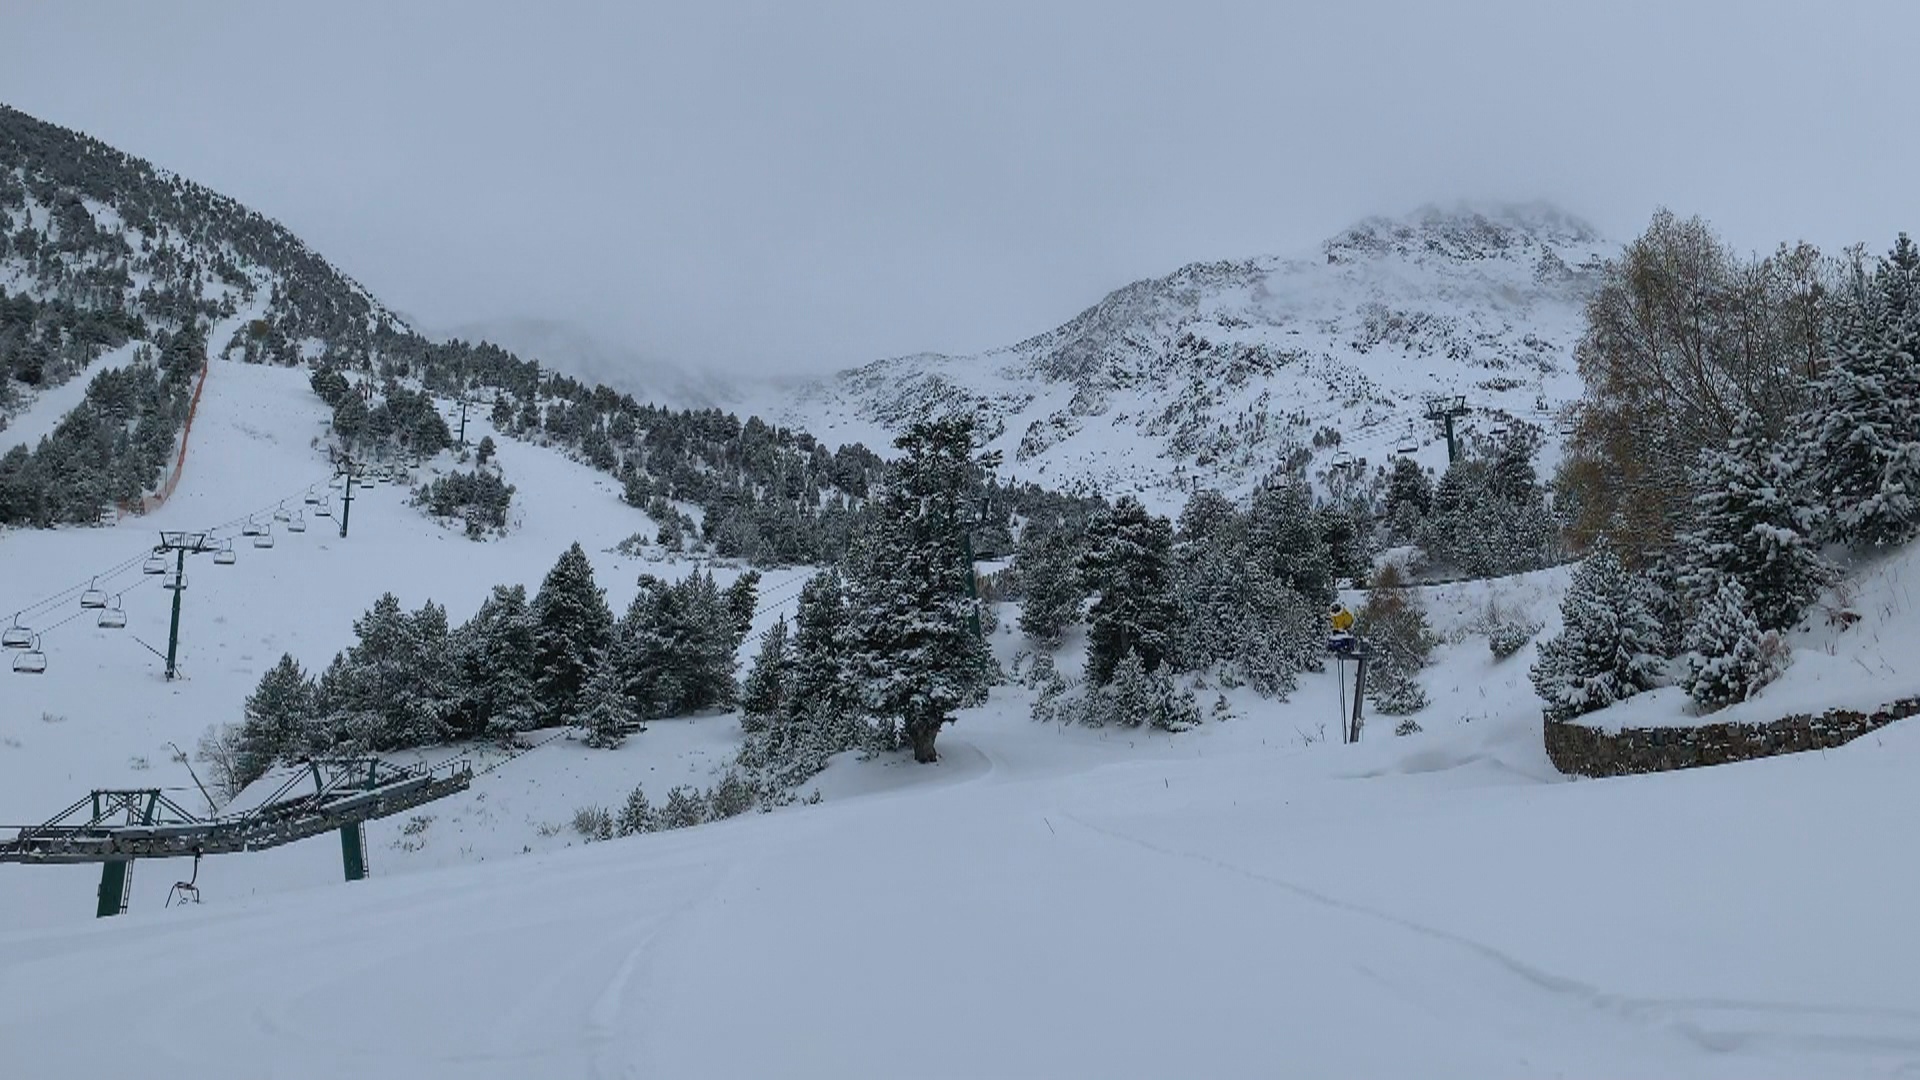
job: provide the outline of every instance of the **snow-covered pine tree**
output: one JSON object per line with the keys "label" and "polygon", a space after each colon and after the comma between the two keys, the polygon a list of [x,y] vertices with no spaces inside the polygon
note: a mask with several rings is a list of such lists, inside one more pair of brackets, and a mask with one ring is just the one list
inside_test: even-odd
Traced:
{"label": "snow-covered pine tree", "polygon": [[1153,722],[1158,711],[1159,695],[1148,670],[1137,651],[1129,650],[1115,665],[1108,684],[1101,689],[1099,697],[1107,722],[1135,728]]}
{"label": "snow-covered pine tree", "polygon": [[1548,704],[1545,712],[1548,720],[1563,721],[1604,707],[1655,686],[1664,667],[1661,655],[1663,631],[1652,612],[1645,584],[1626,570],[1616,555],[1604,545],[1597,548],[1574,574],[1561,608],[1563,627],[1559,634],[1539,647],[1537,661],[1529,673],[1537,693]]}
{"label": "snow-covered pine tree", "polygon": [[1412,457],[1396,457],[1389,473],[1384,504],[1384,522],[1388,539],[1392,542],[1402,544],[1418,542],[1427,514],[1431,511],[1433,494],[1431,478]]}
{"label": "snow-covered pine tree", "polygon": [[792,719],[804,719],[812,723],[837,723],[859,711],[859,689],[850,666],[849,643],[850,626],[843,580],[838,571],[829,569],[814,575],[802,587],[797,606],[793,648],[792,687],[786,714]]}
{"label": "snow-covered pine tree", "polygon": [[1693,528],[1679,536],[1680,583],[1691,605],[1702,608],[1712,601],[1725,580],[1737,581],[1761,630],[1783,630],[1792,626],[1832,577],[1832,569],[1821,557],[1812,538],[1817,512],[1799,499],[1796,479],[1783,451],[1767,437],[1758,415],[1747,411],[1737,421],[1727,447],[1706,452],[1693,473],[1695,518]]}
{"label": "snow-covered pine tree", "polygon": [[317,691],[312,680],[289,653],[284,655],[262,678],[255,691],[245,702],[233,766],[234,791],[263,775],[281,758],[303,754],[310,736],[309,728],[316,722]]}
{"label": "snow-covered pine tree", "polygon": [[974,420],[968,415],[917,423],[894,443],[904,454],[895,464],[870,519],[867,553],[859,561],[850,603],[853,651],[871,709],[882,721],[898,720],[918,762],[935,762],[937,735],[958,708],[982,701],[996,670],[986,644],[971,628],[976,605],[968,594],[969,574],[963,540],[971,516],[965,505],[984,463],[973,456]]}
{"label": "snow-covered pine tree", "polygon": [[1145,669],[1157,668],[1170,654],[1178,611],[1172,592],[1170,557],[1172,544],[1171,522],[1148,513],[1137,500],[1127,495],[1110,510],[1097,514],[1091,523],[1081,569],[1088,586],[1098,595],[1089,612],[1088,683],[1104,685],[1127,654],[1136,653]]}
{"label": "snow-covered pine tree", "polygon": [[1418,680],[1418,673],[1426,666],[1434,643],[1419,596],[1407,588],[1397,565],[1389,564],[1378,571],[1357,618],[1355,631],[1369,650],[1367,694],[1382,715],[1405,716],[1425,708],[1429,701]]}
{"label": "snow-covered pine tree", "polygon": [[691,786],[677,786],[669,792],[667,801],[658,814],[657,820],[661,829],[677,829],[703,824],[708,818],[708,809],[704,794]]}
{"label": "snow-covered pine tree", "polygon": [[1811,433],[1807,467],[1807,488],[1826,498],[1828,537],[1854,546],[1883,547],[1903,543],[1920,533],[1920,427],[1913,418],[1920,413],[1920,250],[1902,233],[1889,257],[1882,259],[1871,280],[1857,282],[1855,293],[1844,305],[1836,351],[1816,384],[1812,405],[1798,418],[1798,427]]}
{"label": "snow-covered pine tree", "polygon": [[1683,683],[1688,693],[1702,708],[1710,711],[1747,698],[1774,679],[1784,667],[1789,655],[1777,632],[1764,630],[1748,606],[1748,597],[1736,577],[1724,577],[1712,595],[1699,606],[1687,629],[1688,673]]}
{"label": "snow-covered pine tree", "polygon": [[1043,647],[1056,647],[1066,628],[1079,620],[1087,595],[1078,567],[1079,553],[1072,536],[1064,530],[1056,529],[1043,532],[1030,528],[1020,539],[1016,549],[1015,568],[1023,595],[1019,625],[1022,633]]}
{"label": "snow-covered pine tree", "polygon": [[624,692],[618,671],[612,663],[602,663],[591,676],[579,699],[577,722],[587,731],[586,744],[595,748],[614,748],[623,743],[628,725],[636,719],[631,703]]}
{"label": "snow-covered pine tree", "polygon": [[659,827],[657,813],[650,803],[641,785],[637,784],[629,793],[616,820],[618,835],[625,836],[654,831]]}
{"label": "snow-covered pine tree", "polygon": [[496,586],[472,618],[451,635],[450,648],[457,689],[451,719],[457,734],[467,737],[507,737],[536,727],[540,718],[534,687],[534,624],[523,585]]}
{"label": "snow-covered pine tree", "polygon": [[326,721],[334,739],[360,751],[383,751],[430,744],[445,740],[452,732],[446,721],[456,699],[444,609],[430,602],[411,615],[403,611],[396,596],[387,592],[353,625],[358,641],[332,664],[322,681],[322,698],[330,715]]}
{"label": "snow-covered pine tree", "polygon": [[602,590],[595,584],[592,565],[577,541],[560,558],[546,576],[530,607],[534,625],[535,693],[547,725],[569,722],[577,711],[579,697],[593,671],[598,667],[612,639],[613,619]]}
{"label": "snow-covered pine tree", "polygon": [[783,614],[762,633],[757,654],[739,696],[743,727],[748,731],[764,730],[767,725],[787,713],[793,676],[794,662],[786,618]]}
{"label": "snow-covered pine tree", "polygon": [[1174,652],[1176,665],[1185,670],[1203,670],[1216,663],[1230,661],[1240,656],[1249,632],[1249,568],[1245,551],[1246,540],[1245,517],[1228,498],[1213,490],[1201,490],[1190,497],[1180,517],[1172,554],[1172,575],[1177,617]]}

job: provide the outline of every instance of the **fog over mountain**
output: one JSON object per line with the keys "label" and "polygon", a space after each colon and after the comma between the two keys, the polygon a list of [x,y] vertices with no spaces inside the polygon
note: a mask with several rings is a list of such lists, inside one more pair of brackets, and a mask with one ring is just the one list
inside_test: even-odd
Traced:
{"label": "fog over mountain", "polygon": [[1902,79],[1920,32],[1920,5],[1870,0],[1807,5],[1718,0],[1567,5],[1501,0],[1461,6],[1394,0],[1335,5],[1199,3],[1154,8],[1076,0],[1048,5],[722,2],[688,5],[339,2],[301,7],[189,1],[164,5],[8,4],[0,100],[156,162],[277,219],[389,304],[433,328],[520,317],[565,322],[635,355],[696,370],[821,372],[892,355],[986,351],[1043,332],[1115,289],[1192,262],[1306,250],[1359,219],[1461,198],[1556,201],[1616,240],[1635,235],[1657,205],[1703,215],[1746,250],[1804,237],[1830,250],[1906,228],[1919,154]]}

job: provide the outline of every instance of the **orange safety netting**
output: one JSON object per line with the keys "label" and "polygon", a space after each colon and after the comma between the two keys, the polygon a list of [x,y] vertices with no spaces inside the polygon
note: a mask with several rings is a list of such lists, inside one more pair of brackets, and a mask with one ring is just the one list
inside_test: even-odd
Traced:
{"label": "orange safety netting", "polygon": [[211,366],[210,361],[203,366],[189,405],[189,411],[183,427],[175,462],[159,489],[141,498],[136,505],[122,504],[119,509],[124,513],[148,513],[161,506],[174,491],[183,470],[192,426]]}

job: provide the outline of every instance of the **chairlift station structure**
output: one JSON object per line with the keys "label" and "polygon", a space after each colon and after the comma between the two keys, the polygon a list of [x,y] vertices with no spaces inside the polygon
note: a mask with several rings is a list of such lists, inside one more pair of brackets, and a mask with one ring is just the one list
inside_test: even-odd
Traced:
{"label": "chairlift station structure", "polygon": [[126,911],[133,860],[261,851],[336,830],[340,835],[346,881],[361,880],[367,875],[364,823],[388,817],[469,788],[474,773],[464,757],[429,767],[399,767],[375,758],[312,759],[287,774],[282,783],[245,809],[203,818],[185,809],[160,789],[96,789],[41,825],[20,828],[12,840],[0,840],[0,863],[51,864],[103,863],[96,915],[106,917]]}

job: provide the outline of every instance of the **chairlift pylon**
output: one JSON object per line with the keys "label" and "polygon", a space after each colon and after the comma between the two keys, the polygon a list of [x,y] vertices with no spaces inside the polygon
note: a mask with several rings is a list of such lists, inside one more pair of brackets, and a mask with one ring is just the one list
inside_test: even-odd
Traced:
{"label": "chairlift pylon", "polygon": [[124,629],[127,625],[127,617],[120,596],[116,595],[112,600],[109,606],[101,609],[97,622],[99,628],[114,629]]}
{"label": "chairlift pylon", "polygon": [[16,613],[12,625],[0,634],[0,647],[11,649],[26,649],[32,645],[34,638],[33,631],[19,622],[19,618]]}
{"label": "chairlift pylon", "polygon": [[47,666],[46,656],[40,646],[40,638],[36,633],[31,638],[26,648],[15,655],[12,664],[12,671],[17,674],[43,674]]}
{"label": "chairlift pylon", "polygon": [[107,602],[107,595],[97,587],[97,577],[81,595],[79,603],[82,609],[100,609],[105,607]]}

